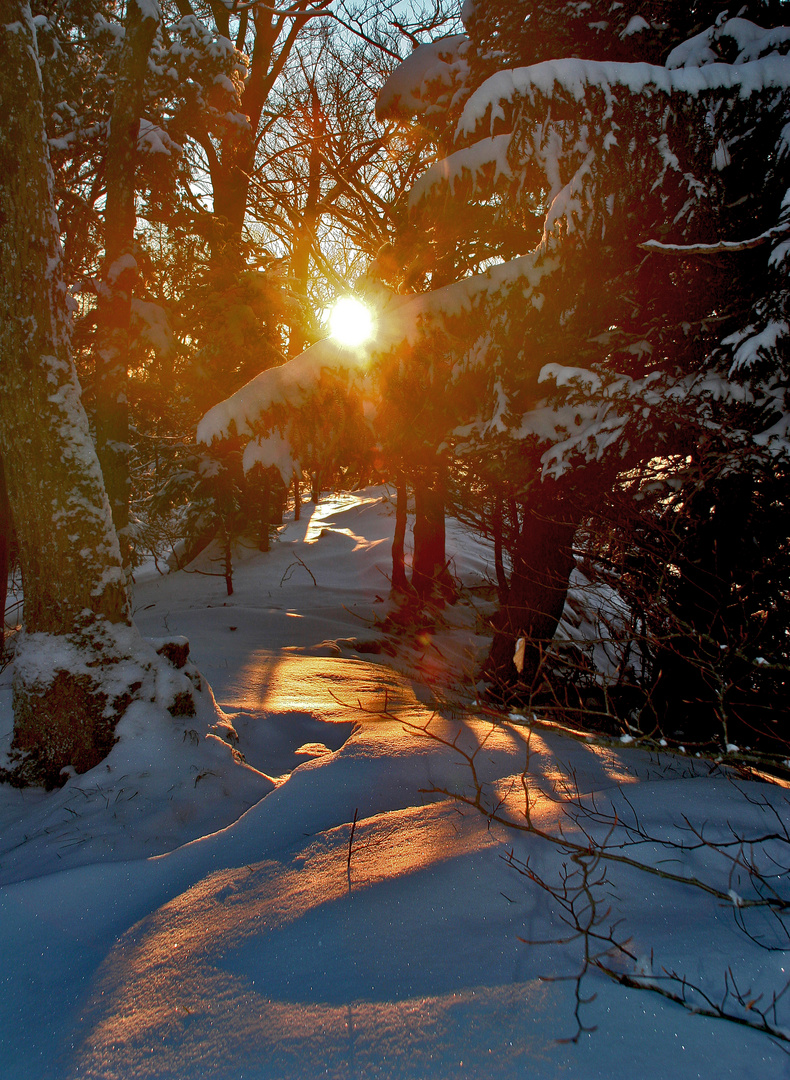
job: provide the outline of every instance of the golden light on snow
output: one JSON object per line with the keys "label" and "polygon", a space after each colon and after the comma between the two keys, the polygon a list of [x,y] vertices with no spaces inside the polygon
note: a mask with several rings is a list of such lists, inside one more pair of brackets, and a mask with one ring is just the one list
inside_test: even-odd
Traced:
{"label": "golden light on snow", "polygon": [[350,296],[338,298],[332,309],[329,320],[330,335],[343,345],[352,346],[362,345],[373,337],[375,327],[375,323],[372,312],[364,303]]}

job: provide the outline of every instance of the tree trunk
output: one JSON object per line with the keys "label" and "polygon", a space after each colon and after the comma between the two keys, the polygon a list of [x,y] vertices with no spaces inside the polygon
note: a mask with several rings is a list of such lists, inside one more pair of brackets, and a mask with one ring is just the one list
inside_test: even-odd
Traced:
{"label": "tree trunk", "polygon": [[148,58],[159,19],[150,14],[151,4],[144,14],[137,0],[128,2],[124,41],[114,93],[106,156],[105,259],[98,297],[96,355],[96,409],[95,424],[97,449],[124,565],[129,567],[131,551],[129,532],[130,471],[129,422],[127,387],[131,302],[137,267],[133,253],[136,218],[135,177],[139,124],[142,111]]}
{"label": "tree trunk", "polygon": [[[578,515],[569,512],[567,507],[560,502],[542,512],[528,508],[525,512],[515,551],[507,600],[494,619],[495,634],[485,669],[486,676],[501,690],[517,687],[530,691],[534,688],[539,675],[544,651],[553,638],[565,604],[571,571],[574,565],[572,542],[578,526]],[[520,672],[513,660],[519,638],[524,638],[523,668]]]}
{"label": "tree trunk", "polygon": [[[232,257],[240,248],[249,195],[250,179],[254,175],[260,123],[265,103],[294,46],[300,31],[311,18],[310,14],[296,16],[283,40],[281,36],[284,18],[272,8],[254,5],[255,43],[240,105],[240,112],[248,117],[249,125],[247,129],[231,125],[231,131],[225,136],[220,154],[213,154],[210,160],[214,215],[217,228],[212,240],[212,256]],[[220,18],[216,23],[221,34],[225,17],[221,4],[211,6]]]}
{"label": "tree trunk", "polygon": [[746,640],[745,614],[737,585],[740,574],[753,557],[750,548],[752,508],[754,493],[752,477],[744,474],[729,474],[688,498],[687,513],[691,523],[672,559],[680,571],[676,587],[670,590],[668,609],[671,616],[655,659],[656,676],[650,703],[663,730],[705,737],[723,734],[725,744],[737,738],[729,728],[730,699],[737,690],[739,680],[751,678],[750,665],[739,658],[731,643]]}
{"label": "tree trunk", "polygon": [[259,537],[259,550],[267,553],[270,549],[269,529],[271,517],[271,479],[269,469],[264,469],[263,474],[260,478],[261,487],[260,498]]}
{"label": "tree trunk", "polygon": [[299,228],[295,230],[291,256],[291,278],[294,283],[293,289],[299,302],[299,324],[291,327],[289,338],[288,354],[290,359],[304,350],[309,343],[308,336],[305,332],[311,313],[308,291],[310,272],[310,258],[313,247],[318,219],[317,207],[321,194],[321,177],[322,167],[321,150],[325,124],[321,111],[320,100],[314,84],[311,88],[311,101],[312,139],[308,160],[307,188]]}
{"label": "tree trunk", "polygon": [[391,583],[392,591],[398,593],[409,593],[410,588],[405,569],[405,537],[407,525],[408,507],[408,496],[406,484],[401,480],[397,485],[396,492],[396,512],[395,527],[392,546],[392,578]]}
{"label": "tree trunk", "polygon": [[232,553],[232,535],[230,527],[225,523],[222,530],[223,540],[223,568],[226,587],[226,592],[228,596],[233,595],[233,576]]}
{"label": "tree trunk", "polygon": [[13,527],[5,480],[2,455],[0,458],[0,612],[2,612],[2,621],[0,621],[0,655],[5,649],[5,612],[7,600],[8,578],[10,563],[10,552]]}
{"label": "tree trunk", "polygon": [[[140,674],[135,665],[119,666],[133,644],[120,552],[71,357],[70,325],[43,117],[41,83],[29,4],[5,2],[0,37],[0,154],[4,163],[0,175],[0,440],[25,589],[24,630],[15,649],[14,696],[15,746],[34,763],[25,778],[54,785],[67,763],[82,771],[97,763],[113,743],[115,722],[135,691],[126,683]],[[110,698],[106,678],[110,665],[115,676]]]}
{"label": "tree trunk", "polygon": [[419,477],[414,486],[415,502],[414,547],[412,573],[412,586],[421,598],[437,594],[448,600],[453,595],[454,586],[446,564],[445,545],[445,495],[443,482],[436,478]]}
{"label": "tree trunk", "polygon": [[282,525],[286,506],[288,491],[287,487],[283,483],[280,475],[275,469],[272,478],[272,483],[270,509],[270,523],[276,526]]}
{"label": "tree trunk", "polygon": [[492,515],[495,571],[497,580],[497,592],[500,605],[505,603],[509,588],[504,566],[503,551],[503,505],[501,496],[497,496]]}
{"label": "tree trunk", "polygon": [[299,521],[301,517],[301,477],[295,476],[293,481],[294,489],[294,521]]}

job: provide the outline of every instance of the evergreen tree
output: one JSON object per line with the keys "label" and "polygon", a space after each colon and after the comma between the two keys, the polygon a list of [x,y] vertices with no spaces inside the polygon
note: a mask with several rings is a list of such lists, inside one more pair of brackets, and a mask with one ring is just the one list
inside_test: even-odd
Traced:
{"label": "evergreen tree", "polygon": [[[427,172],[412,192],[413,232],[441,237],[445,222],[495,220],[485,255],[501,264],[476,278],[481,262],[469,257],[459,269],[473,275],[435,293],[422,306],[445,313],[433,321],[451,341],[455,426],[446,432],[465,468],[501,492],[521,506],[512,545],[510,590],[499,619],[488,672],[523,695],[533,693],[546,669],[543,659],[559,618],[582,522],[603,521],[614,492],[628,490],[637,501],[642,537],[667,530],[666,497],[689,526],[671,530],[676,553],[649,585],[655,616],[669,621],[649,645],[653,683],[669,687],[671,702],[692,701],[730,730],[732,708],[721,700],[722,685],[741,698],[760,681],[756,651],[768,644],[764,632],[743,631],[731,617],[757,567],[757,517],[749,541],[725,543],[743,517],[743,492],[761,492],[753,506],[785,502],[781,461],[786,453],[787,295],[781,267],[787,251],[786,154],[790,31],[776,24],[777,6],[756,4],[735,18],[715,17],[703,4],[682,11],[668,4],[649,21],[627,3],[606,14],[581,5],[479,2],[463,7],[470,40],[447,43],[441,71],[441,41],[421,63],[418,51],[385,88],[378,111],[436,111],[432,85],[445,95],[452,85],[453,150]],[[776,554],[772,602],[783,603],[784,552]],[[657,588],[669,565],[679,568],[679,590]],[[736,650],[744,674],[722,671],[720,662]],[[646,484],[663,492],[661,499],[646,498]],[[520,637],[529,647],[513,661]],[[741,573],[748,552],[753,570]],[[689,643],[705,638],[701,652]]]}

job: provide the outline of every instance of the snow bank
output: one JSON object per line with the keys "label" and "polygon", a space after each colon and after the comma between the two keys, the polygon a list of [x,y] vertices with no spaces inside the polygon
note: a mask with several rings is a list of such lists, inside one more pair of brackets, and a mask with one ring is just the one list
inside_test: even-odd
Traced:
{"label": "snow bank", "polygon": [[[740,1016],[747,1022],[786,982],[780,911],[754,908],[753,869],[774,876],[787,862],[787,843],[774,824],[788,817],[788,793],[775,785],[737,781],[711,762],[619,740],[599,746],[521,716],[489,723],[477,714],[418,699],[427,691],[385,667],[306,648],[359,622],[363,609],[349,611],[349,592],[373,568],[385,556],[392,509],[375,490],[323,502],[287,531],[266,557],[256,551],[241,568],[232,599],[213,578],[180,572],[150,581],[136,591],[139,617],[152,628],[187,634],[202,668],[215,664],[234,715],[223,714],[205,692],[189,725],[139,701],[128,710],[121,739],[105,764],[49,794],[0,787],[0,984],[0,1036],[5,1074],[17,1080],[114,1076],[153,1080],[202,1080],[209,1076],[270,1080],[386,1075],[406,1080],[549,1080],[560,1074],[621,1080],[709,1076],[712,1040],[719,1047],[716,1080],[781,1080],[787,1058],[770,1036],[698,1014],[699,990],[737,1010],[732,984],[751,990]],[[631,958],[593,940],[601,962],[645,983],[620,986],[593,964],[577,987],[586,943],[568,932],[566,909],[531,874],[597,918],[593,930],[630,941]],[[453,521],[448,537],[465,572],[483,557],[479,539]],[[685,1009],[650,992],[651,973],[676,971],[690,1000]],[[288,777],[267,778],[238,761],[235,749],[261,752],[276,769],[289,757]],[[322,584],[280,578],[297,549]],[[446,638],[425,632],[421,649],[440,663]],[[8,675],[0,678],[0,723],[10,723]],[[597,633],[577,605],[568,630]],[[788,1028],[787,995],[776,1000],[776,1024]],[[592,1030],[574,1042],[576,1008]],[[463,804],[479,791],[491,815]],[[519,832],[526,810],[540,834]],[[610,597],[610,622],[623,618],[616,596]],[[612,861],[600,861],[593,845],[609,845]],[[580,600],[588,584],[577,574],[573,587]],[[464,669],[450,657],[457,685]],[[705,832],[699,845],[688,825]]]}

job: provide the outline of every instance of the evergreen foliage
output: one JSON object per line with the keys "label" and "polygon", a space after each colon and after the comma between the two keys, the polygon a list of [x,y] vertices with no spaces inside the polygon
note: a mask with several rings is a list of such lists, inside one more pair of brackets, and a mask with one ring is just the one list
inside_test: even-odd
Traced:
{"label": "evergreen foliage", "polygon": [[[449,41],[444,61],[456,80],[443,124],[419,64],[404,65],[381,95],[379,113],[402,114],[405,100],[443,135],[445,155],[413,189],[408,235],[426,237],[432,253],[419,255],[434,309],[444,311],[437,349],[450,376],[437,403],[447,420],[440,432],[454,453],[458,498],[495,510],[487,525],[510,550],[510,579],[487,672],[507,698],[565,708],[592,684],[618,722],[735,742],[785,735],[770,712],[787,684],[788,547],[786,538],[788,429],[787,150],[790,30],[780,25],[782,5],[754,4],[730,18],[706,5],[664,5],[644,19],[636,6],[470,1],[463,8],[469,41]],[[611,628],[621,636],[614,663],[599,671],[588,652],[551,645],[573,569],[570,542],[588,575],[588,592],[613,587],[630,611],[630,629]],[[446,265],[454,261],[458,285],[446,290]],[[505,264],[475,284],[491,258]],[[438,101],[452,80],[437,79]]]}

